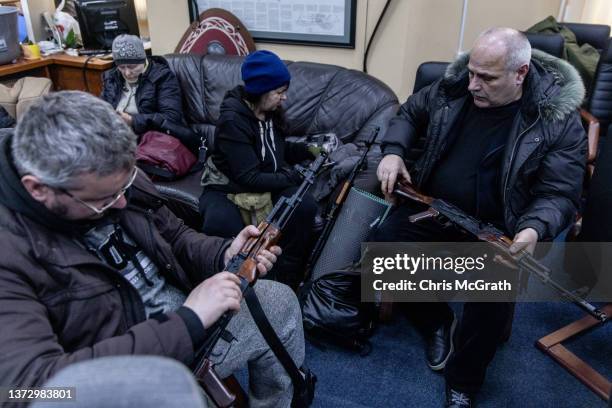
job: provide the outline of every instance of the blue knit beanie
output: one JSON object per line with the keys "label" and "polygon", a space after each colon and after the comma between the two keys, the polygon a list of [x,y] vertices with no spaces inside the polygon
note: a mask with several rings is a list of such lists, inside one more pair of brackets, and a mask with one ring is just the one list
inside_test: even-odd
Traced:
{"label": "blue knit beanie", "polygon": [[248,55],[243,62],[241,69],[242,79],[245,85],[245,91],[251,94],[260,95],[290,83],[291,76],[286,66],[277,55],[269,51],[263,50],[259,50]]}

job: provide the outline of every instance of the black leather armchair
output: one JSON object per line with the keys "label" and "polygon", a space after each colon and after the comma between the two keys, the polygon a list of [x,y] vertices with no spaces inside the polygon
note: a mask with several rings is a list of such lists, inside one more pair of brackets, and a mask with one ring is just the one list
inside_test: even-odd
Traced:
{"label": "black leather armchair", "polygon": [[[590,89],[589,95],[584,107],[583,117],[590,121],[598,121],[601,132],[601,136],[605,136],[608,125],[612,123],[612,39],[608,39],[605,47],[602,51],[593,82]],[[592,117],[584,114],[589,113]],[[592,156],[592,161],[596,158]]]}
{"label": "black leather armchair", "polygon": [[608,126],[612,121],[612,99],[609,95],[612,91],[612,52],[610,42],[610,33],[611,29],[609,25],[577,23],[560,23],[575,34],[578,45],[589,44],[596,48],[601,55],[592,84],[586,84],[588,92],[584,107],[581,112],[584,121],[588,124],[589,144],[589,170],[591,174],[593,170],[592,165],[596,157],[600,134],[605,137]]}
{"label": "black leather armchair", "polygon": [[[379,80],[362,72],[331,65],[308,62],[287,62],[292,78],[285,105],[289,136],[300,136],[331,132],[335,133],[344,143],[354,143],[360,146],[369,138],[376,127],[380,127],[379,137],[384,134],[390,118],[395,114],[398,106],[397,97],[389,87]],[[220,105],[226,92],[241,83],[240,68],[244,57],[217,55],[170,54],[166,56],[170,67],[176,75],[183,92],[185,116],[191,127],[212,146],[215,129],[215,122],[219,116]],[[172,200],[172,209],[183,217],[188,224],[199,228],[201,224],[198,212],[198,199],[201,192],[199,181],[200,174],[193,174],[185,179],[174,182],[160,182],[156,184],[161,193]],[[373,192],[378,186],[375,174],[377,164],[381,157],[379,146],[373,146],[368,157],[368,170],[361,173],[356,182],[356,186]]]}
{"label": "black leather armchair", "polygon": [[[572,30],[577,29],[575,33],[579,44],[588,43],[597,48],[604,47],[600,62],[592,84],[585,84],[589,90],[584,106],[580,111],[588,136],[589,145],[587,162],[589,175],[593,173],[593,164],[596,159],[601,129],[605,129],[612,116],[612,100],[608,97],[612,90],[605,72],[607,52],[607,37],[610,31],[610,27],[605,25],[567,23],[566,26]],[[560,34],[525,33],[533,48],[542,50],[556,57],[561,58],[563,54],[564,40]],[[603,64],[603,68],[599,79],[600,71],[599,67]],[[596,115],[593,110],[597,111]]]}
{"label": "black leather armchair", "polygon": [[[431,62],[424,62],[418,66],[412,93],[416,93],[423,88],[431,84],[443,76],[447,67],[450,62],[429,61]],[[425,144],[425,138],[423,134],[415,143],[408,153],[406,158],[407,166],[410,168],[423,153]]]}
{"label": "black leather armchair", "polygon": [[587,43],[591,45],[601,52],[603,50],[607,47],[608,38],[610,37],[610,25],[594,24],[578,23],[562,22],[561,25],[571,30],[575,34],[578,45],[581,45]]}
{"label": "black leather armchair", "polygon": [[430,61],[420,64],[417,70],[415,81],[413,89],[413,93],[417,92],[426,86],[431,84],[444,75],[445,71],[449,64],[449,62]]}
{"label": "black leather armchair", "polygon": [[564,38],[559,34],[551,34],[529,33],[524,33],[527,37],[532,47],[543,51],[558,58],[562,58],[564,47]]}

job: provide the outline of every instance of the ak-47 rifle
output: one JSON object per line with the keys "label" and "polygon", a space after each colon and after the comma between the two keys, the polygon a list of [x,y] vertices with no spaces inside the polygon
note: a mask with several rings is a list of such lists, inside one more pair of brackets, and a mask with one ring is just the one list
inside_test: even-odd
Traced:
{"label": "ak-47 rifle", "polygon": [[338,214],[342,206],[348,195],[356,177],[363,167],[367,159],[367,155],[375,141],[381,128],[376,127],[370,139],[365,143],[365,147],[359,159],[344,182],[340,191],[326,215],[323,229],[309,257],[307,264],[307,271],[306,276],[309,276],[323,250],[325,244],[334,225]]}
{"label": "ak-47 rifle", "polygon": [[[290,197],[281,197],[277,202],[265,220],[258,225],[260,236],[249,238],[238,253],[231,258],[226,267],[227,271],[237,274],[240,279],[240,288],[243,295],[248,288],[253,286],[258,278],[257,263],[257,257],[262,251],[270,248],[278,242],[282,231],[291,219],[297,207],[301,202],[307,191],[314,182],[316,175],[327,158],[327,154],[321,153],[308,169],[301,171],[303,180],[297,191]],[[225,386],[214,370],[213,365],[209,358],[214,347],[224,332],[234,314],[226,311],[213,326],[213,331],[199,355],[199,362],[193,371],[197,380],[218,407],[230,407],[237,397],[229,390]]]}
{"label": "ak-47 rifle", "polygon": [[543,283],[550,285],[564,297],[573,302],[602,323],[610,318],[602,311],[590,303],[564,288],[563,286],[551,279],[551,273],[550,269],[538,261],[526,250],[521,250],[514,254],[509,251],[513,241],[496,227],[470,216],[457,207],[443,200],[434,198],[421,193],[409,182],[403,180],[396,183],[393,193],[398,196],[422,203],[428,206],[427,210],[409,217],[410,222],[417,222],[432,218],[445,223],[449,222],[479,239],[492,245],[520,269],[528,272],[541,279]]}

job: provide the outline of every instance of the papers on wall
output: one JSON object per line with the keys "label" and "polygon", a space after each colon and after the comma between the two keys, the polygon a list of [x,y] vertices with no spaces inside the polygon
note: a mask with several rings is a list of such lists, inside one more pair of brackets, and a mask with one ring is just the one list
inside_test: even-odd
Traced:
{"label": "papers on wall", "polygon": [[343,36],[345,32],[345,0],[197,0],[200,13],[210,8],[221,8],[231,12],[239,18],[249,31],[255,31],[332,36]]}

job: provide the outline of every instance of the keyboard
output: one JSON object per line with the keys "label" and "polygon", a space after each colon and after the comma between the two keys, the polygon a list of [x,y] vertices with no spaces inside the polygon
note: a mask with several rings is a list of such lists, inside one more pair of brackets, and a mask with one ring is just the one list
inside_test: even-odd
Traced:
{"label": "keyboard", "polygon": [[81,49],[83,50],[78,50],[78,54],[82,56],[97,55],[102,55],[111,53],[111,51],[110,50],[98,49]]}

